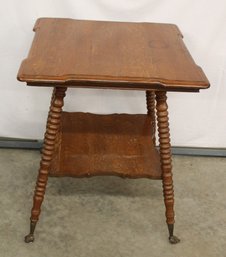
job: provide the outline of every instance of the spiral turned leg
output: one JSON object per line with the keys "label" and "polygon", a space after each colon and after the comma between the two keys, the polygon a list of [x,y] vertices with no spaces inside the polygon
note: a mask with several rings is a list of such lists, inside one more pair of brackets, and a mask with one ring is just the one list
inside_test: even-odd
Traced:
{"label": "spiral turned leg", "polygon": [[168,226],[169,234],[169,242],[176,245],[180,240],[173,234],[174,226],[174,195],[172,175],[171,147],[170,142],[169,124],[168,117],[168,112],[167,99],[166,92],[162,91],[156,92],[157,108],[157,115],[158,127],[159,139],[160,157],[162,172],[163,191],[164,199],[166,210],[166,221]]}
{"label": "spiral turned leg", "polygon": [[153,91],[146,91],[146,98],[147,110],[147,114],[150,115],[152,123],[152,134],[153,144],[156,145],[156,136],[155,138],[156,130],[156,122],[155,105],[155,92]]}
{"label": "spiral turned leg", "polygon": [[38,221],[41,210],[41,205],[43,201],[47,182],[49,169],[51,162],[53,156],[56,138],[59,130],[61,116],[63,104],[64,104],[63,100],[65,96],[66,88],[55,88],[53,92],[53,96],[52,96],[50,108],[48,116],[46,130],[43,147],[41,160],[40,165],[39,173],[37,179],[36,186],[34,194],[33,203],[33,207],[31,211],[31,215],[30,232],[25,238],[25,243],[34,242],[34,232],[37,221]]}
{"label": "spiral turned leg", "polygon": [[[50,114],[52,103],[54,99],[56,90],[56,88],[53,88],[51,99],[50,104],[49,110],[46,123],[46,129],[47,131],[47,126],[50,119]],[[43,147],[40,148],[40,153],[42,153]],[[44,137],[45,139],[46,131],[45,133]]]}

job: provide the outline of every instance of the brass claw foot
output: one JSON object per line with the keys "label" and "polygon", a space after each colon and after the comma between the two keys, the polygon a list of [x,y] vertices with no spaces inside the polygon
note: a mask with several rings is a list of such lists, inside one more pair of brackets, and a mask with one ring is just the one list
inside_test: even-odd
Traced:
{"label": "brass claw foot", "polygon": [[32,234],[27,234],[29,235],[25,236],[24,241],[27,243],[34,242],[34,235]]}
{"label": "brass claw foot", "polygon": [[174,224],[168,224],[169,236],[169,242],[172,244],[176,244],[180,242],[180,239],[177,237],[173,235],[174,229]]}
{"label": "brass claw foot", "polygon": [[37,221],[31,221],[30,226],[30,232],[26,237],[25,235],[24,241],[27,243],[34,242],[34,238],[35,240],[34,236],[34,232]]}
{"label": "brass claw foot", "polygon": [[180,239],[178,237],[174,236],[170,236],[169,238],[169,242],[172,244],[176,244],[180,242]]}

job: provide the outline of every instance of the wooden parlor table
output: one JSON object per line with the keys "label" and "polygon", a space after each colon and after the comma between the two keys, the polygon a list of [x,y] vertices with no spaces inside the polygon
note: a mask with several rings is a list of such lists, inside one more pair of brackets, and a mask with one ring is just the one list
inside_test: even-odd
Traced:
{"label": "wooden parlor table", "polygon": [[[44,197],[48,176],[88,177],[98,175],[114,175],[126,178],[138,178],[161,179],[163,184],[163,191],[166,210],[166,220],[169,232],[169,241],[174,244],[180,241],[174,234],[174,197],[171,158],[171,151],[167,105],[167,91],[184,92],[196,92],[209,87],[209,83],[201,68],[196,65],[183,42],[181,33],[177,26],[172,24],[93,21],[89,21],[55,18],[39,18],[34,26],[35,36],[28,57],[22,63],[18,73],[18,80],[25,82],[30,86],[53,87],[53,92],[47,122],[43,148],[31,215],[30,232],[25,238],[25,242],[34,242],[34,232],[36,224],[39,218],[41,205]],[[78,112],[71,113],[62,111],[66,91],[68,87],[75,87],[110,89],[142,90],[146,92],[147,114],[116,114],[102,115]],[[159,150],[157,150],[155,136],[157,119]]]}

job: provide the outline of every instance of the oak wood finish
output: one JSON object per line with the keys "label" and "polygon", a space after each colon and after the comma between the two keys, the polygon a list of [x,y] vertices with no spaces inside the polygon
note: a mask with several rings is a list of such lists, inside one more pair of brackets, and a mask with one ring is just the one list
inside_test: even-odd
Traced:
{"label": "oak wood finish", "polygon": [[63,104],[64,104],[63,99],[65,97],[66,87],[62,88],[53,88],[53,94],[51,100],[50,108],[47,121],[47,125],[46,130],[43,147],[42,154],[39,171],[36,184],[33,201],[33,207],[31,211],[31,225],[30,232],[25,238],[25,242],[30,242],[34,241],[34,237],[33,233],[41,211],[41,205],[43,201],[47,182],[48,178],[49,169],[53,155],[56,141],[59,130],[60,123]]}
{"label": "oak wood finish", "polygon": [[156,92],[157,107],[157,115],[158,127],[159,139],[160,159],[162,171],[162,175],[163,191],[164,199],[166,210],[166,221],[168,225],[169,231],[169,239],[171,243],[178,243],[179,239],[173,235],[173,225],[175,221],[174,218],[174,195],[172,175],[172,169],[171,150],[170,137],[169,128],[168,109],[166,92]]}
{"label": "oak wood finish", "polygon": [[147,109],[147,113],[151,118],[152,126],[152,130],[153,144],[156,145],[156,121],[155,106],[156,108],[155,99],[155,92],[153,91],[146,91],[146,99]]}
{"label": "oak wood finish", "polygon": [[[115,175],[123,177],[136,178],[144,177],[154,179],[162,179],[164,199],[166,210],[166,221],[168,225],[170,243],[176,243],[180,240],[173,235],[174,225],[174,196],[172,175],[171,152],[166,91],[176,91],[195,92],[209,87],[209,82],[200,67],[196,65],[183,42],[182,35],[177,26],[170,24],[87,21],[53,18],[42,18],[37,20],[34,27],[35,35],[28,57],[22,62],[18,75],[18,80],[23,81],[32,86],[43,86],[54,87],[47,124],[42,154],[31,216],[30,234],[24,238],[26,242],[34,242],[34,230],[40,214],[41,205],[44,197],[48,175],[55,176],[63,176],[84,177],[98,175]],[[67,87],[80,87],[140,90],[146,91],[147,115],[136,115],[122,114],[100,115],[85,113],[72,113],[62,112],[63,101]],[[157,122],[159,138],[159,154],[155,148],[156,113],[157,108]]]}
{"label": "oak wood finish", "polygon": [[49,86],[60,84],[61,86],[90,87],[105,88],[138,89],[144,90],[149,89],[184,91],[197,91],[209,87],[209,83],[201,68],[196,65],[183,42],[181,33],[176,25],[171,24],[149,23],[110,22],[98,21],[85,21],[69,19],[49,18],[38,19],[34,27],[35,35],[32,46],[29,53],[28,58],[24,60],[18,74],[18,80],[27,82],[28,85]]}
{"label": "oak wood finish", "polygon": [[144,178],[161,179],[161,170],[158,151],[154,148],[152,141],[152,126],[151,119],[148,115],[140,114],[133,115],[129,114],[98,115],[89,113],[74,113],[62,112],[61,127],[54,155],[50,169],[50,175],[57,176],[89,177],[99,175],[112,175],[131,178]]}

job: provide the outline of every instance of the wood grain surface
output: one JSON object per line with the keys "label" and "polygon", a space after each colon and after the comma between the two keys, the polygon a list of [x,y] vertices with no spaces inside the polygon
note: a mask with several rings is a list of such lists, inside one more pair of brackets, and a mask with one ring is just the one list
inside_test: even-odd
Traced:
{"label": "wood grain surface", "polygon": [[62,112],[60,136],[56,145],[55,151],[50,170],[50,176],[63,176],[86,177],[97,175],[114,175],[122,177],[136,178],[147,177],[145,178],[161,179],[161,171],[159,155],[152,142],[152,124],[149,116],[141,114],[122,114],[100,115],[88,113],[74,113]]}
{"label": "wood grain surface", "polygon": [[182,39],[182,35],[176,25],[170,24],[146,23],[112,22],[75,20],[71,19],[49,18],[41,18],[37,20],[34,28],[35,34],[34,40],[27,59],[24,60],[19,70],[18,77],[19,81],[26,81],[28,85],[47,86],[52,86],[58,84],[67,86],[84,87],[135,89],[141,90],[150,89],[182,91],[197,91],[209,87],[209,82],[200,67],[196,65],[184,44]]}

